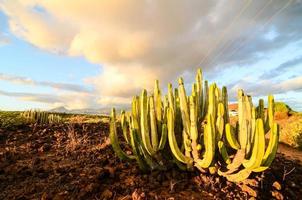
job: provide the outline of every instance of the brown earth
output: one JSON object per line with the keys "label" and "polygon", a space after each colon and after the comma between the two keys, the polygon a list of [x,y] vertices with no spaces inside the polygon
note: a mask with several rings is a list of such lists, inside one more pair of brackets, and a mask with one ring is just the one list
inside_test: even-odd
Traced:
{"label": "brown earth", "polygon": [[115,155],[108,139],[108,124],[83,124],[48,126],[24,126],[15,131],[0,130],[0,199],[125,199],[214,199],[250,199],[254,197],[261,199],[298,199],[302,197],[302,169],[301,162],[289,157],[292,151],[290,149],[282,150],[283,146],[279,146],[283,154],[278,154],[270,169],[260,174],[255,174],[243,184],[235,184],[227,181],[223,178],[213,175],[206,175],[195,172],[184,172],[175,168],[162,172],[156,171],[146,174],[142,174],[135,163],[128,163],[120,161]]}

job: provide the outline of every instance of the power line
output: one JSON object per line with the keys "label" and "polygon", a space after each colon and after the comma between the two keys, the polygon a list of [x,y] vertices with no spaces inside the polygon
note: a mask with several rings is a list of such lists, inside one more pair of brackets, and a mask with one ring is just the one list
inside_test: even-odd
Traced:
{"label": "power line", "polygon": [[226,33],[229,29],[235,22],[245,11],[249,6],[253,0],[247,0],[247,3],[245,5],[240,11],[232,20],[231,22],[223,32],[221,36],[220,37],[220,38],[211,49],[207,51],[206,56],[204,56],[202,60],[198,63],[197,67],[204,63],[207,58],[212,52],[214,50],[214,46],[216,50],[216,48],[218,43],[222,40]]}
{"label": "power line", "polygon": [[[228,44],[226,41],[223,46],[222,47],[222,48],[214,57],[208,64],[209,65],[214,62],[216,58],[217,58],[223,53],[226,48],[227,47],[231,46],[235,39],[231,41],[232,42]],[[255,24],[254,20],[259,17],[259,16],[273,0],[269,0],[271,1],[267,1],[265,5],[257,12],[251,20],[248,26],[246,27],[248,27],[254,22]],[[239,31],[241,32],[240,34],[244,31]],[[226,45],[227,44],[229,45]]]}
{"label": "power line", "polygon": [[[269,18],[267,22],[263,25],[261,29],[263,28],[270,23],[271,23],[272,20],[277,16],[291,4],[293,0],[289,0],[286,4],[273,15]],[[247,37],[246,39],[242,44],[246,43],[247,41],[256,36],[256,34],[250,34],[248,35],[252,37]],[[228,57],[230,57],[234,55],[238,50],[244,46],[245,45],[241,46],[240,46],[233,51]]]}

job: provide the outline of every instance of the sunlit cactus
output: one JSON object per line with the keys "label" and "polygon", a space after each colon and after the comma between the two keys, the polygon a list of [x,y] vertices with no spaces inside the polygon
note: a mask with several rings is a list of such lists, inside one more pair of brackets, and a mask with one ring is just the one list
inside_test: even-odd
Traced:
{"label": "sunlit cactus", "polygon": [[[173,89],[172,84],[168,84],[168,90],[167,95],[163,95],[159,86],[159,80],[155,81],[154,93],[147,94],[147,90],[143,90],[140,97],[133,97],[131,112],[121,111],[120,127],[113,108],[110,129],[110,137],[113,148],[120,159],[127,160],[136,160],[142,171],[156,170],[164,170],[176,164],[180,169],[189,170],[196,168],[203,173],[217,174],[226,177],[229,181],[238,182],[242,181],[249,177],[252,172],[260,172],[268,169],[276,154],[279,136],[279,127],[274,120],[274,99],[271,94],[268,98],[268,108],[266,113],[264,106],[264,102],[261,98],[257,107],[253,106],[252,97],[245,94],[243,90],[238,90],[238,119],[235,124],[231,124],[228,108],[228,93],[226,87],[219,88],[216,83],[209,84],[202,76],[202,70],[198,69],[195,81],[192,85],[190,95],[187,93],[188,89],[184,83],[183,78],[178,78],[178,87]],[[125,152],[120,145],[119,138],[124,138],[124,144],[131,148],[132,152]],[[269,141],[266,145],[265,134],[269,134]],[[123,133],[123,137],[119,137],[119,132]]]}
{"label": "sunlit cactus", "polygon": [[25,119],[27,123],[45,124],[57,124],[62,122],[63,121],[62,117],[56,114],[51,114],[47,112],[43,111],[35,110],[27,110],[29,111],[25,111],[20,114]]}

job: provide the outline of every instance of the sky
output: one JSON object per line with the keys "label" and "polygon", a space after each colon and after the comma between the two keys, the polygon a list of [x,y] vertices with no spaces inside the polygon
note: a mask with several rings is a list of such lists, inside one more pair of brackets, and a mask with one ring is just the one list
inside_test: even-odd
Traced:
{"label": "sky", "polygon": [[131,101],[131,97],[138,94],[144,88],[152,90],[155,79],[159,79],[164,92],[169,81],[176,87],[177,77],[183,76],[189,93],[198,66],[202,68],[205,79],[228,87],[231,102],[236,100],[236,91],[240,88],[252,95],[255,102],[260,98],[266,99],[268,94],[275,94],[275,101],[284,101],[294,109],[302,112],[302,0],[296,0],[186,0],[128,0],[124,1],[114,0],[107,1],[91,0],[56,0],[0,0],[0,110],[24,110],[35,108],[46,110],[62,106],[68,109],[107,108],[114,106],[127,106]]}

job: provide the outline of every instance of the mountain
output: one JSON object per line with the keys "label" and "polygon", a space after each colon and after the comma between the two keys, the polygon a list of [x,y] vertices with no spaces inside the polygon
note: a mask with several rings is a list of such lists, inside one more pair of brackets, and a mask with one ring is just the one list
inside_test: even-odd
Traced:
{"label": "mountain", "polygon": [[59,107],[57,107],[49,110],[49,112],[65,113],[69,113],[70,111],[63,106]]}
{"label": "mountain", "polygon": [[[60,106],[62,107],[57,107],[50,110],[48,111],[51,112],[60,113],[77,114],[92,114],[90,115],[97,114],[102,114],[109,115],[111,111],[111,108],[94,108],[78,109],[74,109],[70,110],[65,108],[66,107]],[[117,107],[116,111],[119,112],[120,112],[121,109],[118,109]],[[127,110],[131,108],[121,108]]]}

